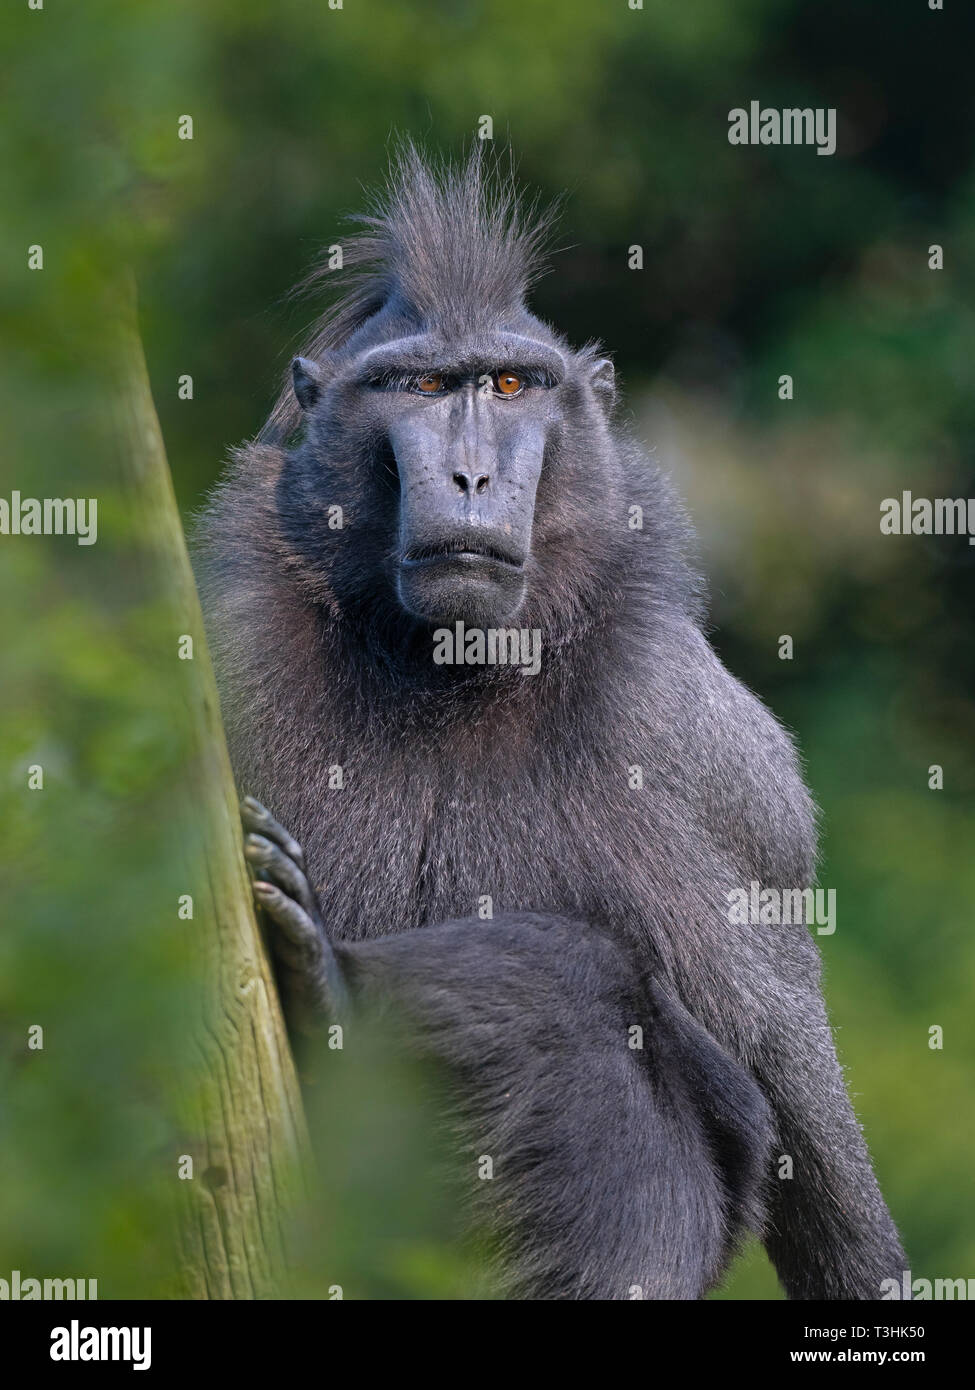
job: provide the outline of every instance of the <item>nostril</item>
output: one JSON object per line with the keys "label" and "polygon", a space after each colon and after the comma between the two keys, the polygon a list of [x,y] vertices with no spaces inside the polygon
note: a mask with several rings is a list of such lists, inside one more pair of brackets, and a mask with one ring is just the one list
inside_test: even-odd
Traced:
{"label": "nostril", "polygon": [[490,477],[486,474],[473,475],[465,471],[459,471],[452,474],[452,480],[454,484],[462,494],[479,495],[483,494],[489,486]]}

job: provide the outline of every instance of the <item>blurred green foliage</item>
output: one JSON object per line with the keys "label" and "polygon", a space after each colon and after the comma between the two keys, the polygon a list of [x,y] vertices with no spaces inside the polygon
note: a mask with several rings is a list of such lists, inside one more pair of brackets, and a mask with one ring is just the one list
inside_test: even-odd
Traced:
{"label": "blurred green foliage", "polygon": [[[100,543],[0,538],[5,615],[0,759],[8,911],[0,942],[0,1271],[102,1273],[104,1292],[158,1292],[165,1284],[171,1156],[180,1134],[173,1085],[188,1064],[184,1011],[193,987],[174,924],[181,828],[167,820],[167,784],[180,767],[180,734],[153,673],[153,597],[139,592],[125,510],[99,409],[100,277],[134,266],[153,385],[181,501],[189,517],[217,476],[226,448],[258,429],[312,310],[286,298],[321,246],[341,239],[366,186],[381,180],[390,136],[407,132],[438,151],[459,152],[484,114],[514,150],[525,185],[568,196],[556,272],[539,284],[536,307],[579,342],[598,335],[616,355],[634,425],[689,496],[713,593],[714,639],[727,661],[797,731],[823,817],[823,883],[838,890],[839,930],[822,941],[829,1001],[858,1107],[916,1274],[962,1277],[975,1273],[972,1185],[975,766],[973,609],[975,550],[958,537],[881,537],[879,501],[908,487],[918,496],[975,496],[972,360],[975,248],[970,10],[832,0],[700,0],[693,6],[534,0],[346,0],[342,10],[297,0],[47,2],[43,10],[12,9],[0,112],[4,325],[0,403],[6,434],[1,494],[100,497]],[[374,1227],[331,1213],[331,1265],[354,1264],[357,1293],[423,1297],[458,1288],[449,1238],[415,1194],[425,1151],[421,1125],[397,1162],[399,1209],[361,1196],[376,1142],[366,1103],[329,1172],[330,1201],[347,1212],[382,1211]],[[727,112],[754,99],[771,106],[836,106],[840,121],[839,151],[728,146]],[[728,1281],[726,1297],[776,1297],[765,1257],[751,1254]],[[25,1051],[26,1025],[45,1022],[45,1052]],[[45,765],[45,791],[26,791],[26,768]],[[27,247],[44,246],[44,271],[27,271]],[[928,270],[930,244],[945,246],[945,270]],[[795,400],[777,398],[780,374],[794,375]],[[944,766],[944,791],[928,790],[928,766]],[[779,635],[795,638],[794,660],[778,659]],[[644,270],[627,269],[631,245],[643,246]],[[176,138],[180,116],[193,116],[193,140]],[[944,1027],[944,1050],[928,1049],[931,1025]],[[193,400],[176,395],[182,373],[194,377]]]}

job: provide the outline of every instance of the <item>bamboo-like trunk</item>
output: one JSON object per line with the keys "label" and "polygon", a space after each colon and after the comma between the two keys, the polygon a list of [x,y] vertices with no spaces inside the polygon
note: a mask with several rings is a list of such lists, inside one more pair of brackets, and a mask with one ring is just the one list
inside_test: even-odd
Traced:
{"label": "bamboo-like trunk", "polygon": [[[185,1151],[193,1158],[193,1178],[182,1183],[186,1198],[181,1243],[183,1258],[182,1284],[188,1298],[274,1298],[287,1290],[286,1232],[290,1210],[306,1189],[307,1135],[297,1079],[273,978],[256,919],[244,860],[237,801],[199,603],[135,317],[133,293],[119,306],[118,355],[114,367],[115,432],[131,510],[131,529],[145,563],[147,588],[163,608],[160,628],[172,649],[163,653],[163,667],[174,684],[181,728],[189,753],[173,802],[173,817],[188,826],[185,873],[192,905],[192,942],[199,946],[204,983],[198,1033],[202,1080],[191,1107],[197,1118]],[[192,637],[192,659],[179,659],[179,646]],[[179,1156],[173,1155],[174,1181]]]}

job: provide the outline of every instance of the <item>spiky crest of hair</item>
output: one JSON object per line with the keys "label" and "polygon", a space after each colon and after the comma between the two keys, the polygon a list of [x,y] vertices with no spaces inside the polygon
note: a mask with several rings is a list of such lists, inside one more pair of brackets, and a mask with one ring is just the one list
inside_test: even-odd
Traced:
{"label": "spiky crest of hair", "polygon": [[[339,293],[308,333],[300,353],[317,361],[344,347],[369,321],[382,314],[410,324],[415,332],[434,325],[447,334],[464,331],[474,323],[497,321],[524,307],[526,293],[543,269],[543,255],[559,205],[540,211],[538,200],[526,201],[519,192],[512,167],[503,168],[500,156],[485,153],[479,141],[461,165],[424,155],[409,141],[394,151],[385,188],[373,196],[367,211],[349,219],[363,229],[342,243],[342,271],[329,269],[326,254],[295,292],[304,295],[339,288]],[[283,438],[296,427],[300,414],[288,383],[279,397],[261,436]]]}

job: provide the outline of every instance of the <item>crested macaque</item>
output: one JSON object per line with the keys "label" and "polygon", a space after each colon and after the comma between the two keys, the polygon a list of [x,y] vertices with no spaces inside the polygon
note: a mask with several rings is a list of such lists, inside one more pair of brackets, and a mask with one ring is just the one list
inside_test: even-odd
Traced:
{"label": "crested macaque", "polygon": [[[442,168],[408,149],[395,161],[388,189],[346,251],[347,291],[314,330],[262,435],[239,450],[200,527],[198,565],[258,901],[274,933],[286,997],[301,1017],[339,1018],[366,999],[392,1000],[406,1011],[417,1042],[459,1079],[473,1177],[504,1253],[495,1277],[505,1297],[567,1299],[698,1299],[719,1282],[743,1236],[758,1233],[792,1299],[871,1299],[907,1265],[843,1083],[820,990],[818,950],[807,926],[733,922],[729,897],[755,883],[784,892],[811,884],[815,861],[814,811],[790,738],[766,708],[726,670],[703,635],[702,585],[689,557],[690,527],[666,480],[615,417],[614,368],[596,346],[576,350],[525,306],[547,228],[482,157]],[[516,660],[518,633],[540,634],[541,661],[532,673]],[[477,1183],[475,1157],[493,1156],[494,1181]],[[457,637],[453,660],[433,659],[446,634]]]}

